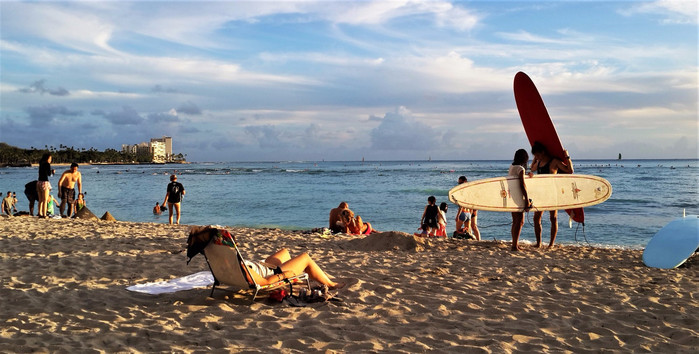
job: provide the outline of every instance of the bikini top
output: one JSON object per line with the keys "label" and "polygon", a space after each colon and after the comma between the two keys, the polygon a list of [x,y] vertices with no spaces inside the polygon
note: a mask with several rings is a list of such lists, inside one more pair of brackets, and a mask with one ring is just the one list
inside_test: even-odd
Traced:
{"label": "bikini top", "polygon": [[549,167],[552,160],[551,158],[544,166],[540,165],[540,163],[537,169],[537,174],[551,174],[550,167]]}

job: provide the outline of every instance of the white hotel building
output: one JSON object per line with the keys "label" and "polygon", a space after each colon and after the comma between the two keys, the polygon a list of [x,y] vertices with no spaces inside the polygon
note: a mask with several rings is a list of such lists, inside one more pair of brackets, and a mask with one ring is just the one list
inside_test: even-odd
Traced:
{"label": "white hotel building", "polygon": [[163,163],[171,161],[173,156],[172,149],[172,137],[163,136],[162,138],[152,138],[149,143],[143,142],[134,145],[122,144],[122,151],[127,153],[138,154],[143,153],[150,154],[154,163]]}

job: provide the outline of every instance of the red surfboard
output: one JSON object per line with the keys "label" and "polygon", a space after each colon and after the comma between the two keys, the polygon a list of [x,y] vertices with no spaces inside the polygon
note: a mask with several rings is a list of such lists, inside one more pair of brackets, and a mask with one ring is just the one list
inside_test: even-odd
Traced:
{"label": "red surfboard", "polygon": [[[536,87],[531,79],[524,72],[519,72],[515,75],[514,82],[514,94],[517,107],[527,136],[529,141],[532,145],[537,141],[543,144],[547,149],[550,155],[559,159],[565,162],[565,155],[564,150],[552,121],[551,120],[544,103]],[[584,212],[582,208],[572,209],[566,211],[574,221],[584,223]]]}

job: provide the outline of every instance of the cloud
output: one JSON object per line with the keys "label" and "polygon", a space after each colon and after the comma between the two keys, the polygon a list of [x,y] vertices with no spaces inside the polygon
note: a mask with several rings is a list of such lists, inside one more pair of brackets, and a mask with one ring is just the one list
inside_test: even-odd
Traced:
{"label": "cloud", "polygon": [[276,126],[270,125],[259,125],[255,126],[246,126],[244,131],[256,141],[260,148],[283,148],[288,147],[288,144],[282,140],[283,133],[276,128]]}
{"label": "cloud", "polygon": [[25,88],[19,89],[19,92],[26,93],[39,93],[43,95],[45,93],[56,96],[65,96],[70,95],[69,91],[62,87],[59,87],[55,89],[46,89],[44,86],[45,80],[44,79],[33,82],[29,87]]}
{"label": "cloud", "polygon": [[170,123],[179,122],[180,120],[178,116],[178,111],[174,109],[169,110],[171,111],[166,112],[152,113],[148,115],[148,119],[149,123]]}
{"label": "cloud", "polygon": [[33,36],[46,39],[63,46],[87,53],[95,53],[116,52],[108,44],[115,29],[108,17],[99,15],[99,11],[91,8],[73,4],[45,3],[15,3],[2,3],[3,36],[13,37],[18,36]]}
{"label": "cloud", "polygon": [[50,105],[40,106],[26,107],[25,110],[28,114],[31,121],[33,125],[41,124],[45,124],[53,121],[54,117],[58,115],[69,116],[77,116],[82,115],[82,111],[72,110],[69,109],[64,106]]}
{"label": "cloud", "polygon": [[630,16],[638,13],[647,14],[655,14],[663,16],[662,23],[671,24],[697,24],[699,20],[697,4],[695,0],[658,0],[660,1],[649,2],[645,2],[635,5],[628,9],[621,10],[620,13],[625,16]]}
{"label": "cloud", "polygon": [[[396,19],[424,15],[433,15],[436,25],[452,28],[461,31],[472,30],[479,23],[479,17],[469,10],[445,1],[368,1],[366,2],[358,2],[336,3],[336,6],[324,7],[320,15],[335,23],[342,23],[354,25],[370,24],[375,25],[380,25]],[[315,11],[320,8],[315,4]]]}
{"label": "cloud", "polygon": [[517,32],[500,32],[496,33],[497,36],[508,40],[519,42],[524,42],[542,44],[570,44],[569,42],[557,39],[553,39],[536,35],[526,31],[521,30]]}
{"label": "cloud", "polygon": [[153,86],[151,89],[152,92],[161,93],[176,93],[180,92],[178,90],[174,88],[164,87],[158,84],[158,85]]}
{"label": "cloud", "polygon": [[181,113],[191,115],[201,115],[202,113],[201,109],[194,103],[190,101],[187,101],[182,104],[176,108],[177,113]]}
{"label": "cloud", "polygon": [[109,113],[99,110],[95,110],[90,113],[96,115],[101,115],[110,122],[115,125],[136,125],[141,123],[145,120],[138,113],[136,110],[129,106],[123,106],[121,111],[107,112]]}
{"label": "cloud", "polygon": [[420,150],[427,151],[438,148],[440,146],[438,134],[428,125],[421,122],[414,118],[409,110],[401,106],[393,112],[386,113],[380,124],[370,132],[371,142],[372,148],[383,150]]}

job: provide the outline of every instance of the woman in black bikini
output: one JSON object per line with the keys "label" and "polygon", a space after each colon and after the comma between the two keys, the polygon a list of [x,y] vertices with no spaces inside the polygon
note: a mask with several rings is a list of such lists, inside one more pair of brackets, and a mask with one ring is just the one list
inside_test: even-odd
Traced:
{"label": "woman in black bikini", "polygon": [[[539,142],[535,142],[532,147],[532,153],[534,157],[532,161],[529,177],[533,175],[533,171],[537,170],[537,174],[556,174],[560,171],[561,173],[570,174],[575,172],[567,150],[564,150],[566,164],[549,154],[547,148]],[[542,224],[541,224],[543,213],[542,211],[534,211],[534,224],[535,234],[537,242],[535,247],[541,247],[542,233]],[[557,217],[557,210],[550,211],[551,233],[549,248],[553,247],[557,233],[558,228]]]}

